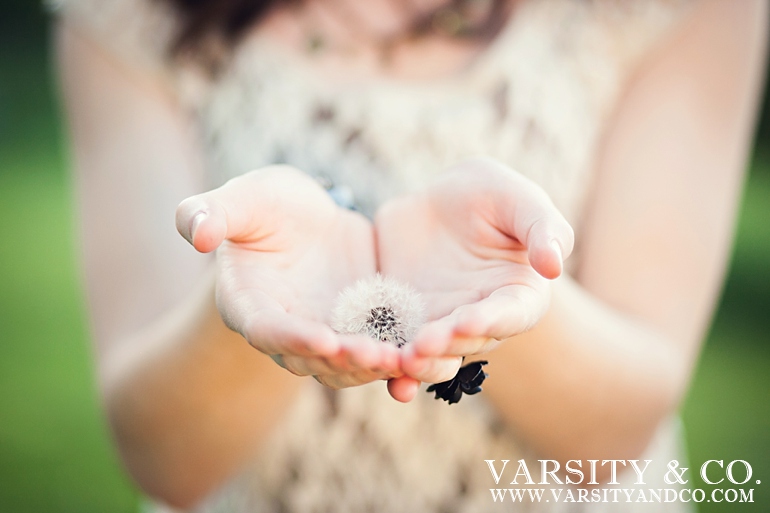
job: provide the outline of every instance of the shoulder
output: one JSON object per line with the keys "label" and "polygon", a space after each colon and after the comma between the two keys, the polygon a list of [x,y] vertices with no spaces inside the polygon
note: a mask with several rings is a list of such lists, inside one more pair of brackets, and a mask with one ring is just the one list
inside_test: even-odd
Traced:
{"label": "shoulder", "polygon": [[59,0],[52,3],[53,10],[57,20],[91,40],[107,51],[134,67],[151,72],[166,72],[169,66],[168,49],[176,31],[177,19],[170,5],[160,1],[148,0]]}
{"label": "shoulder", "polygon": [[[616,27],[610,30],[620,41],[627,41],[630,52],[635,54],[631,60],[635,67],[646,67],[649,62],[664,59],[666,54],[680,54],[683,46],[692,46],[690,57],[708,60],[709,56],[717,60],[720,56],[743,44],[756,49],[762,47],[766,38],[768,17],[768,2],[764,0],[748,0],[737,2],[733,0],[652,0],[624,3],[612,0],[605,0],[610,5],[624,4],[618,9],[628,12],[643,11],[640,16],[637,12],[625,27]],[[619,7],[610,7],[615,11]]]}
{"label": "shoulder", "polygon": [[703,1],[699,0],[645,0],[630,2],[619,0],[598,0],[591,3],[593,37],[595,44],[600,45],[610,53],[609,57],[627,72],[636,67],[640,61],[664,44],[679,27]]}

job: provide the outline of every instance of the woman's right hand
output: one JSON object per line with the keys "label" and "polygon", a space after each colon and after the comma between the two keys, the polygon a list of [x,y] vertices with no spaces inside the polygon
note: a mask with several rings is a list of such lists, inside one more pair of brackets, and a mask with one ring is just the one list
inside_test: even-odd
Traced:
{"label": "woman's right hand", "polygon": [[398,354],[395,348],[363,336],[338,335],[327,324],[331,307],[340,291],[360,279],[374,274],[376,269],[373,227],[362,215],[338,207],[324,190],[309,176],[289,166],[271,166],[234,178],[218,189],[188,198],[179,205],[176,215],[177,230],[198,251],[206,253],[217,250],[217,306],[226,325],[241,334],[253,347],[270,356],[275,362],[296,375],[312,375],[323,384],[336,389],[400,375]]}

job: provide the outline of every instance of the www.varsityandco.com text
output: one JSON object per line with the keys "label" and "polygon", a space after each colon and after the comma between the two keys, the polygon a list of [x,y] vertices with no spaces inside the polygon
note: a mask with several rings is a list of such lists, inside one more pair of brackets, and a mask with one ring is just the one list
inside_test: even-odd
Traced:
{"label": "www.varsityandco.com text", "polygon": [[[490,488],[492,502],[607,502],[611,503],[630,502],[754,502],[754,489],[750,486],[762,484],[760,479],[752,480],[753,469],[747,461],[737,460],[726,462],[722,460],[709,460],[702,464],[699,470],[700,478],[707,488],[690,488],[689,468],[680,466],[679,460],[668,461],[664,472],[649,472],[653,460],[569,460],[563,465],[555,460],[538,460],[539,468],[531,469],[526,460],[521,459],[514,463],[509,460],[486,460],[495,487]],[[619,482],[619,473],[625,470],[631,475],[623,481],[634,481],[628,484]],[[599,475],[607,476],[600,482]]]}

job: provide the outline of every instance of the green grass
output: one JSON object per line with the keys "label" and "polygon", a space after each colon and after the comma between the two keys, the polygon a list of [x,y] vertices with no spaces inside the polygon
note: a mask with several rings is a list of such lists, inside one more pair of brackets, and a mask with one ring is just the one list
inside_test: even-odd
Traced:
{"label": "green grass", "polygon": [[[755,504],[726,504],[703,503],[700,508],[703,513],[738,511],[765,512],[770,510],[770,204],[770,172],[762,163],[756,162],[746,191],[736,238],[735,253],[719,309],[708,338],[687,400],[682,411],[687,431],[691,466],[697,469],[704,462],[712,459],[730,461],[741,459],[752,464],[754,474],[750,482],[755,490]],[[704,486],[695,472],[695,482],[709,491],[715,487]],[[755,479],[762,481],[756,486]]]}
{"label": "green grass", "polygon": [[0,513],[117,513],[137,511],[137,494],[119,466],[99,407],[94,381],[82,290],[76,268],[72,209],[61,140],[61,132],[46,55],[46,29],[36,2],[3,4],[2,8],[19,7],[14,16],[0,13]]}
{"label": "green grass", "polygon": [[[39,174],[20,168],[10,170],[3,161],[4,173],[0,177],[0,358],[0,512],[135,512],[136,495],[117,464],[99,408],[94,385],[88,338],[85,327],[82,295],[75,270],[70,204],[66,186],[59,175]],[[61,170],[60,161],[50,161],[49,165]]]}

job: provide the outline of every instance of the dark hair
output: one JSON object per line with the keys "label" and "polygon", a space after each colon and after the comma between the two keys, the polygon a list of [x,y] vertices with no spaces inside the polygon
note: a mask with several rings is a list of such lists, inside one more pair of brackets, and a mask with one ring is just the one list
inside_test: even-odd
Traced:
{"label": "dark hair", "polygon": [[161,0],[171,4],[176,10],[180,18],[179,30],[170,48],[171,55],[178,55],[183,52],[199,50],[204,41],[216,40],[228,47],[232,47],[246,30],[268,12],[273,7],[284,4],[295,3],[295,0]]}
{"label": "dark hair", "polygon": [[[171,4],[176,10],[180,19],[179,30],[169,50],[172,56],[189,53],[195,58],[211,59],[213,53],[215,61],[217,53],[221,57],[222,49],[228,50],[235,46],[242,35],[255,23],[275,7],[294,4],[300,4],[303,0],[159,0]],[[467,27],[462,26],[451,35],[458,37],[472,37],[482,39],[491,39],[497,34],[506,21],[511,1],[507,0],[492,0],[492,6],[483,20]],[[446,4],[429,13],[414,20],[404,33],[404,37],[420,37],[435,29],[435,21],[438,15],[445,11],[463,12],[470,0],[448,0]],[[215,49],[205,48],[213,43]]]}

